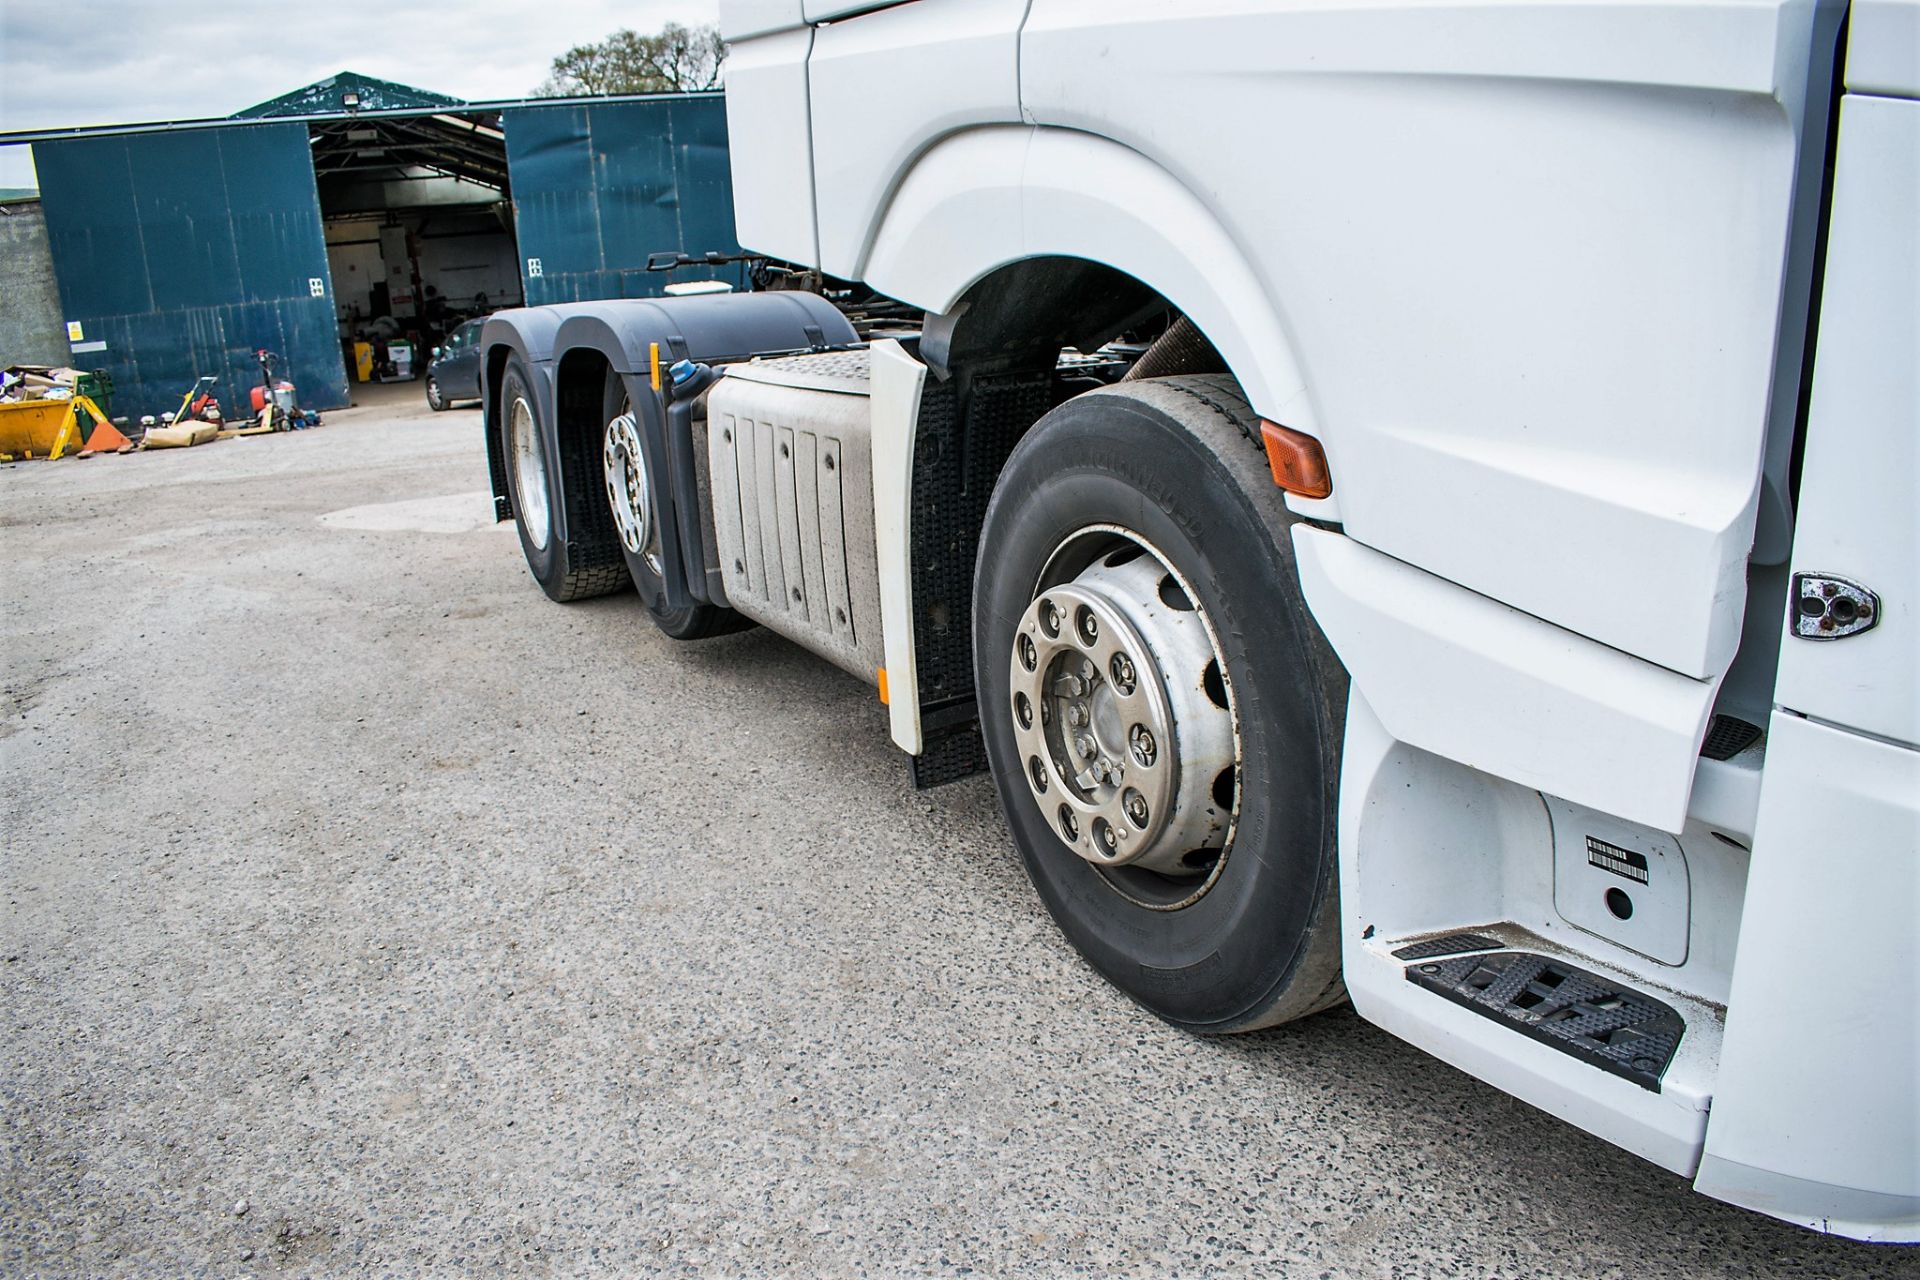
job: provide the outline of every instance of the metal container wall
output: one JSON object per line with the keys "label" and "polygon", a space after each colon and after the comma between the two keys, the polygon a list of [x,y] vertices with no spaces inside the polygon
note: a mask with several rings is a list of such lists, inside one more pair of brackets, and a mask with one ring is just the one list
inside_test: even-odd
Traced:
{"label": "metal container wall", "polygon": [[742,284],[740,267],[678,269],[673,275],[644,270],[649,253],[737,253],[724,100],[716,93],[624,101],[572,102],[507,108],[502,115],[512,180],[523,281],[528,305],[661,294],[667,282],[718,278]]}
{"label": "metal container wall", "polygon": [[215,394],[230,416],[244,411],[250,388],[260,380],[254,351],[262,346],[281,354],[303,405],[323,410],[349,403],[306,125],[266,124],[192,131],[91,137],[35,143],[34,152],[65,319],[82,325],[82,337],[73,343],[76,368],[110,370],[116,390],[115,412],[136,415],[176,409],[187,388],[203,373],[219,376]]}

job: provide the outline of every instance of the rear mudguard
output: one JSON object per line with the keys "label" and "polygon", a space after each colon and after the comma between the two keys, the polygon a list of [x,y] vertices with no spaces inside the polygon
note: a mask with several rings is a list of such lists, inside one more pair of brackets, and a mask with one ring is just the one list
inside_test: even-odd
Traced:
{"label": "rear mudguard", "polygon": [[[685,531],[699,532],[693,511],[682,511],[693,488],[693,463],[685,440],[673,449],[663,399],[651,386],[652,349],[656,343],[662,369],[681,359],[713,365],[760,356],[833,349],[860,341],[846,318],[825,298],[801,291],[594,302],[503,311],[488,319],[481,336],[486,443],[497,520],[513,516],[499,426],[498,394],[505,365],[515,354],[525,363],[535,398],[550,475],[563,474],[557,391],[561,368],[571,354],[591,352],[625,380],[642,438],[659,465],[649,466],[656,512],[676,514],[664,522],[665,595],[648,603],[675,609],[706,600],[706,577],[697,535],[689,546]],[[570,513],[561,502],[555,513],[555,533],[571,559]]]}

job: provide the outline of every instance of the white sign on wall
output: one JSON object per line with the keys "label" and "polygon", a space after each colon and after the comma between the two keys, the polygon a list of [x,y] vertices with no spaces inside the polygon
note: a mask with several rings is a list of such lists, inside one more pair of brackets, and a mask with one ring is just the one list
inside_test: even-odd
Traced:
{"label": "white sign on wall", "polygon": [[308,281],[310,296],[318,298],[325,296],[325,283],[323,278],[315,277],[310,277]]}
{"label": "white sign on wall", "polygon": [[543,275],[541,258],[531,257],[526,260],[528,278],[539,278]]}
{"label": "white sign on wall", "polygon": [[82,322],[70,320],[66,322],[67,337],[69,342],[78,342],[84,340],[84,332]]}

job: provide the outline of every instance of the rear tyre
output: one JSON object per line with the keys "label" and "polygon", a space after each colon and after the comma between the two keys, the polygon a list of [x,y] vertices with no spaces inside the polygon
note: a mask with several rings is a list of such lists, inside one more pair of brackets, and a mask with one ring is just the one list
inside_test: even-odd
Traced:
{"label": "rear tyre", "polygon": [[622,377],[610,369],[606,375],[602,419],[606,423],[601,462],[605,491],[604,506],[615,531],[615,540],[632,580],[646,604],[649,617],[663,633],[677,640],[702,639],[744,630],[755,624],[733,610],[708,604],[695,604],[676,609],[662,605],[661,540],[666,534],[661,513],[652,499],[652,477],[658,461],[649,457],[631,413],[631,401]]}
{"label": "rear tyre", "polygon": [[1341,1001],[1335,844],[1335,795],[1347,678],[1300,599],[1285,505],[1268,475],[1253,419],[1230,376],[1216,375],[1139,381],[1075,397],[1043,417],[1012,453],[989,505],[977,563],[974,614],[975,673],[982,731],[1003,811],[1036,889],[1069,939],[1107,980],[1166,1021],[1201,1034],[1249,1031],[1313,1013]]}
{"label": "rear tyre", "polygon": [[[607,594],[631,585],[603,504],[588,502],[578,483],[568,485],[568,475],[578,476],[582,460],[572,456],[564,470],[556,450],[566,448],[543,421],[532,379],[521,356],[510,355],[501,378],[499,445],[508,480],[509,495],[523,552],[533,576],[553,601],[566,602]],[[574,526],[570,543],[562,539],[560,514],[564,509]]]}

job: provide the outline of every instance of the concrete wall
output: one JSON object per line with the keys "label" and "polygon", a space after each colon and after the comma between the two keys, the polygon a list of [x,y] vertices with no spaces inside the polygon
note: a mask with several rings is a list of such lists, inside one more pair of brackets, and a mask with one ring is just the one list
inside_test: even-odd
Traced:
{"label": "concrete wall", "polygon": [[22,364],[68,365],[71,361],[42,207],[38,200],[0,203],[0,367]]}

